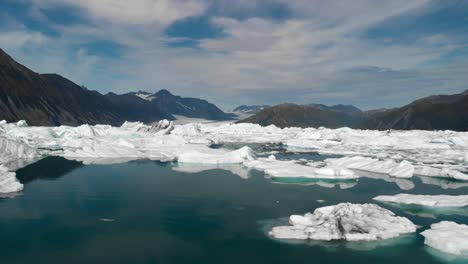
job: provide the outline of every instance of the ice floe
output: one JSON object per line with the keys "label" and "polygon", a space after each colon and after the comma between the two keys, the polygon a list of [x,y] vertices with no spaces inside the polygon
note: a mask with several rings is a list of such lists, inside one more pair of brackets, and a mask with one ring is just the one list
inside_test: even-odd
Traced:
{"label": "ice floe", "polygon": [[186,163],[209,164],[231,164],[242,163],[246,161],[250,161],[255,159],[252,149],[246,146],[237,150],[227,152],[221,149],[213,149],[207,148],[203,151],[192,149],[184,152],[179,155],[177,159],[179,163]]}
{"label": "ice floe", "polygon": [[269,176],[283,178],[302,178],[325,179],[355,179],[357,178],[352,171],[345,168],[327,167],[317,167],[316,163],[310,162],[306,162],[282,160],[277,160],[272,154],[270,157],[251,160],[244,162],[244,165],[248,167],[263,171]]}
{"label": "ice floe", "polygon": [[378,159],[358,156],[353,157],[345,157],[337,159],[327,159],[326,162],[331,165],[335,167],[341,167],[343,168],[359,170],[376,173],[387,174],[393,177],[404,178],[409,178],[413,176],[414,170],[414,166],[409,162],[405,160],[400,162],[396,162],[392,160],[388,160],[382,161]]}
{"label": "ice floe", "polygon": [[468,257],[468,225],[458,224],[454,222],[448,221],[444,221],[434,224],[432,224],[430,229],[426,230],[421,233],[425,238],[424,243],[429,246],[443,252],[456,255],[460,255]]}
{"label": "ice floe", "polygon": [[456,180],[461,180],[468,181],[468,174],[463,173],[458,171],[446,168],[438,168],[426,166],[417,166],[415,170],[415,174],[423,176],[431,177],[435,177],[448,178]]}
{"label": "ice floe", "polygon": [[468,206],[468,195],[425,195],[403,194],[396,194],[398,195],[391,196],[383,195],[372,198],[378,201],[385,202],[401,204],[412,205],[418,205],[430,207],[463,207]]}
{"label": "ice floe", "polygon": [[289,219],[289,226],[279,226],[272,229],[269,234],[274,237],[280,239],[321,240],[325,240],[368,241],[386,239],[397,237],[403,234],[411,233],[415,232],[417,227],[411,221],[406,218],[397,216],[392,212],[374,204],[360,204],[342,203],[337,205],[322,207],[317,209],[312,213],[308,213],[304,215],[292,215]]}

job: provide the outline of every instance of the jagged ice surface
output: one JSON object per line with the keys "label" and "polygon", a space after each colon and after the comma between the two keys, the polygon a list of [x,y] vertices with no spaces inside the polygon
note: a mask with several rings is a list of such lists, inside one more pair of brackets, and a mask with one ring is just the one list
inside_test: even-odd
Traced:
{"label": "jagged ice surface", "polygon": [[322,207],[317,209],[312,213],[308,213],[304,215],[292,215],[289,219],[290,226],[281,226],[275,227],[270,231],[270,235],[276,238],[281,239],[318,240],[325,240],[368,241],[386,239],[397,237],[402,234],[411,233],[416,231],[416,226],[407,218],[395,216],[393,212],[373,204],[360,204],[342,203],[337,205]]}
{"label": "jagged ice surface", "polygon": [[[147,159],[165,161],[176,161],[182,163],[215,164],[241,164],[248,168],[263,170],[267,174],[274,177],[303,177],[319,179],[350,179],[363,176],[358,171],[377,173],[388,175],[385,180],[396,182],[401,188],[412,189],[412,182],[407,180],[414,175],[421,175],[433,177],[442,177],[460,180],[467,180],[468,154],[468,133],[448,131],[379,131],[357,130],[346,128],[337,129],[313,128],[289,128],[281,129],[274,126],[262,127],[258,125],[217,123],[176,125],[169,121],[164,120],[149,126],[139,122],[127,122],[119,128],[105,125],[70,127],[66,126],[54,127],[30,127],[23,121],[15,123],[0,122],[0,146],[4,151],[0,155],[0,163],[12,171],[27,163],[15,162],[21,159],[36,159],[46,156],[54,155],[89,163],[114,163],[140,159]],[[347,157],[339,159],[329,159],[323,163],[307,162],[296,160],[288,161],[257,157],[250,147],[237,150],[217,149],[209,148],[212,143],[282,143],[288,147],[306,151],[316,151],[322,154],[340,154]],[[8,165],[13,161],[17,165]]]}

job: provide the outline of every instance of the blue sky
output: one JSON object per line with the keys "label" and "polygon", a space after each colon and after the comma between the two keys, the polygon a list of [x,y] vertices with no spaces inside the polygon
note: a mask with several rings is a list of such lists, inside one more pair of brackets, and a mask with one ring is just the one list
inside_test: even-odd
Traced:
{"label": "blue sky", "polygon": [[118,93],[141,90],[152,91],[167,89],[177,94],[204,98],[214,102],[226,110],[240,104],[274,104],[283,102],[339,104],[353,104],[364,109],[399,106],[426,95],[455,93],[468,89],[468,1],[395,0],[391,1],[360,0],[354,1],[272,0],[51,0],[0,0],[0,47],[20,62],[40,73],[53,72],[58,73],[79,84],[104,93],[111,91]]}

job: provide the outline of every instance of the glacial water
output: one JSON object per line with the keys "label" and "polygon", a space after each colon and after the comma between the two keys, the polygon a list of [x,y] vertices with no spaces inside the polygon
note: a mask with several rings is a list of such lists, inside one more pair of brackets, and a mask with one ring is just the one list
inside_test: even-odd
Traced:
{"label": "glacial water", "polygon": [[[377,179],[363,178],[338,186],[335,182],[297,181],[277,179],[267,179],[263,173],[256,171],[242,174],[245,179],[229,171],[218,169],[203,171],[197,166],[195,172],[175,171],[172,164],[149,161],[140,161],[111,165],[83,165],[77,162],[54,157],[49,157],[18,171],[17,177],[25,184],[25,192],[13,198],[0,198],[0,263],[28,264],[59,263],[299,263],[468,263],[466,259],[452,259],[447,255],[431,250],[423,244],[423,237],[418,234],[409,235],[387,241],[363,243],[339,242],[302,242],[273,240],[266,233],[270,226],[283,222],[286,217],[292,214],[302,214],[318,207],[345,202],[363,203],[372,202],[371,198],[381,194],[393,195],[402,192],[426,194],[468,194],[468,187],[461,187],[458,182],[432,179],[426,185],[419,177],[414,177],[414,189],[407,191],[401,190],[396,184]],[[442,210],[429,210],[418,207],[401,207],[377,203],[393,211],[398,215],[407,217],[422,227],[418,231],[426,229],[433,223],[445,220],[468,224],[468,209]],[[233,172],[243,171],[241,167],[231,168]],[[443,189],[449,186],[460,188],[452,189]]]}

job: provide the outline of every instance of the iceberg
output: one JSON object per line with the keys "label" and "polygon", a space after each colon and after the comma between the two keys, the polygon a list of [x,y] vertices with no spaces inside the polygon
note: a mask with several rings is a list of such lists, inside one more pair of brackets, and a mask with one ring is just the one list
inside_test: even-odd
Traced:
{"label": "iceberg", "polygon": [[407,218],[395,216],[393,212],[373,204],[360,204],[342,203],[337,205],[322,207],[317,209],[312,213],[308,213],[304,215],[292,215],[289,219],[290,226],[281,226],[275,227],[268,233],[273,237],[279,239],[322,240],[369,241],[387,239],[397,237],[403,234],[412,233],[416,231],[417,227]]}
{"label": "iceberg", "polygon": [[415,170],[415,174],[417,175],[429,177],[434,177],[451,178],[449,179],[468,181],[468,175],[464,173],[460,172],[456,170],[445,168],[436,168],[428,166],[417,166]]}
{"label": "iceberg", "polygon": [[430,229],[421,232],[421,234],[425,239],[424,243],[429,246],[436,249],[446,253],[468,257],[468,225],[458,224],[454,222],[448,221],[443,221],[435,224],[432,224]]}
{"label": "iceberg", "polygon": [[198,150],[193,149],[182,153],[178,156],[178,163],[186,163],[209,164],[237,164],[245,162],[245,161],[254,160],[255,158],[253,151],[250,147],[246,146],[242,148],[234,151],[228,151],[220,149],[215,149],[207,148],[203,150],[198,149]]}
{"label": "iceberg", "polygon": [[393,177],[402,178],[412,178],[414,171],[414,166],[409,162],[405,160],[400,162],[396,162],[392,160],[387,160],[383,161],[373,158],[364,157],[358,156],[353,157],[345,157],[337,159],[327,159],[326,162],[331,165],[335,167],[340,167],[376,173],[387,174]]}
{"label": "iceberg", "polygon": [[468,195],[424,195],[402,194],[396,194],[398,195],[390,196],[383,195],[372,198],[377,201],[409,205],[418,205],[430,207],[463,207],[468,206]]}
{"label": "iceberg", "polygon": [[8,168],[3,165],[0,165],[0,194],[6,194],[11,193],[18,192],[23,190],[23,184],[22,184],[17,180],[16,175],[14,172],[10,172]]}
{"label": "iceberg", "polygon": [[273,177],[284,178],[301,178],[324,179],[337,179],[346,180],[359,178],[352,171],[344,168],[328,167],[317,167],[317,164],[312,162],[306,163],[300,161],[290,160],[277,160],[272,154],[270,157],[255,159],[244,162],[245,166],[259,170],[264,172],[264,173]]}

